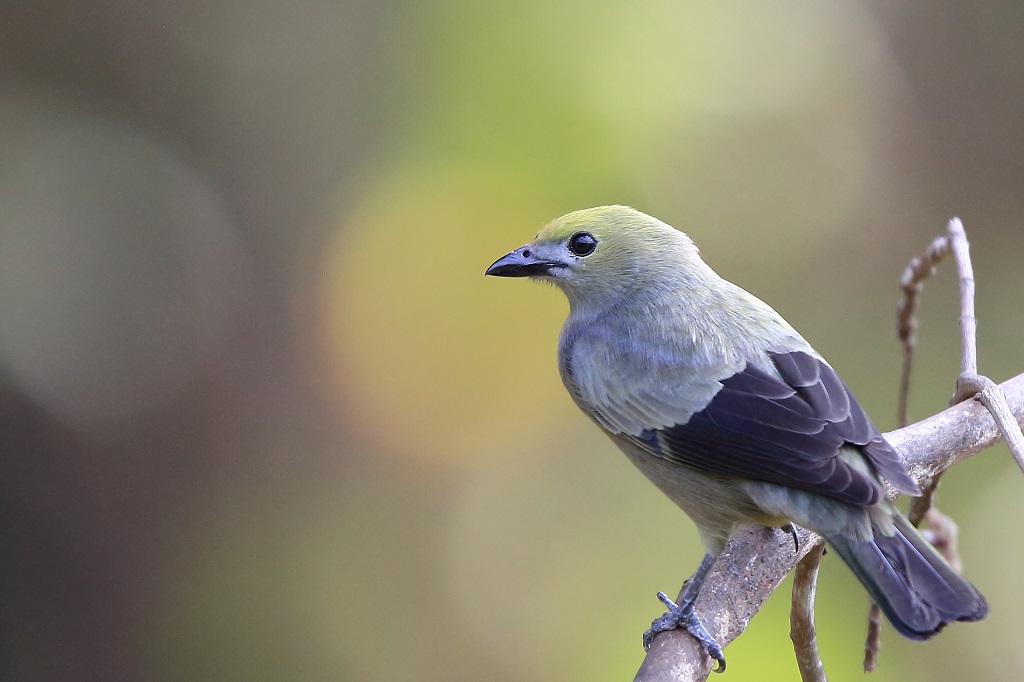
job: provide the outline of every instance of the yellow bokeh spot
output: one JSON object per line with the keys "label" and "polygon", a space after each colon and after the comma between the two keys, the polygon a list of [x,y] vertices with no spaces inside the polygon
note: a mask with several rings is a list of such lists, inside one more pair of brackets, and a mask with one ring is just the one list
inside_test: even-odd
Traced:
{"label": "yellow bokeh spot", "polygon": [[554,212],[526,188],[513,186],[508,179],[454,167],[427,167],[391,174],[359,195],[360,201],[343,216],[324,253],[326,285],[319,304],[318,366],[330,368],[329,396],[350,431],[382,451],[444,461],[472,456],[495,438],[529,438],[534,422],[570,406],[558,383],[555,361],[556,337],[567,304],[558,292],[524,281],[485,280],[484,271],[493,260],[528,240]]}

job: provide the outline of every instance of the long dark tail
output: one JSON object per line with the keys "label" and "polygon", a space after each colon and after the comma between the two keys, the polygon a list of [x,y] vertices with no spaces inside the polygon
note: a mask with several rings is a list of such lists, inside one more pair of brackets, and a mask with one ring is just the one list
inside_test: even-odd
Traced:
{"label": "long dark tail", "polygon": [[973,585],[955,571],[905,517],[897,513],[894,517],[895,533],[888,537],[876,528],[872,540],[858,540],[836,535],[826,538],[879,605],[896,630],[908,638],[919,640],[933,636],[951,621],[978,621],[989,612],[986,601]]}

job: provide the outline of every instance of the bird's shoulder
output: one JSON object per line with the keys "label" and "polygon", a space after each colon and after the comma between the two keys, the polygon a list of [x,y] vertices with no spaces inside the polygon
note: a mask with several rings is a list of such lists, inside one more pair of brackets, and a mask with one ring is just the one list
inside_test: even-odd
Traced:
{"label": "bird's shoulder", "polygon": [[637,435],[652,425],[667,426],[685,421],[721,388],[721,380],[736,373],[746,362],[736,345],[657,310],[633,310],[628,314],[612,314],[567,320],[559,339],[558,362],[562,380],[576,403],[601,426],[613,433]]}

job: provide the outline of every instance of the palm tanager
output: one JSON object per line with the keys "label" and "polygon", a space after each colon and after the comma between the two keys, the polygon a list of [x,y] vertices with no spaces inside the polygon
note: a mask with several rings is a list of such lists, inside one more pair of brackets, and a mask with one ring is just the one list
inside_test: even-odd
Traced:
{"label": "palm tanager", "polygon": [[696,637],[724,670],[723,652],[695,615],[692,605],[714,561],[739,523],[793,529],[792,522],[821,534],[857,577],[897,631],[912,639],[927,639],[951,621],[976,621],[986,616],[988,605],[975,587],[953,569],[886,497],[882,478],[902,494],[921,494],[900,460],[832,368],[776,311],[750,293],[720,277],[703,261],[690,237],[657,219],[625,206],[606,206],[572,212],[546,225],[532,242],[499,258],[485,274],[502,277],[528,277],[553,283],[565,293],[571,307],[558,341],[558,368],[571,398],[614,442],[636,466],[695,522],[706,552],[677,605],[660,593],[669,610],[643,636],[647,648],[659,632],[682,627]]}

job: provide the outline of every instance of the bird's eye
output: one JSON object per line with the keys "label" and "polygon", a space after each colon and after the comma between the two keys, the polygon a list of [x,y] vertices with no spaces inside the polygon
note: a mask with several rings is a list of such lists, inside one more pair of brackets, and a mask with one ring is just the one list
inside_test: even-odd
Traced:
{"label": "bird's eye", "polygon": [[590,254],[596,249],[597,241],[590,233],[584,232],[580,232],[573,235],[569,240],[568,247],[572,254],[580,257],[584,257]]}

